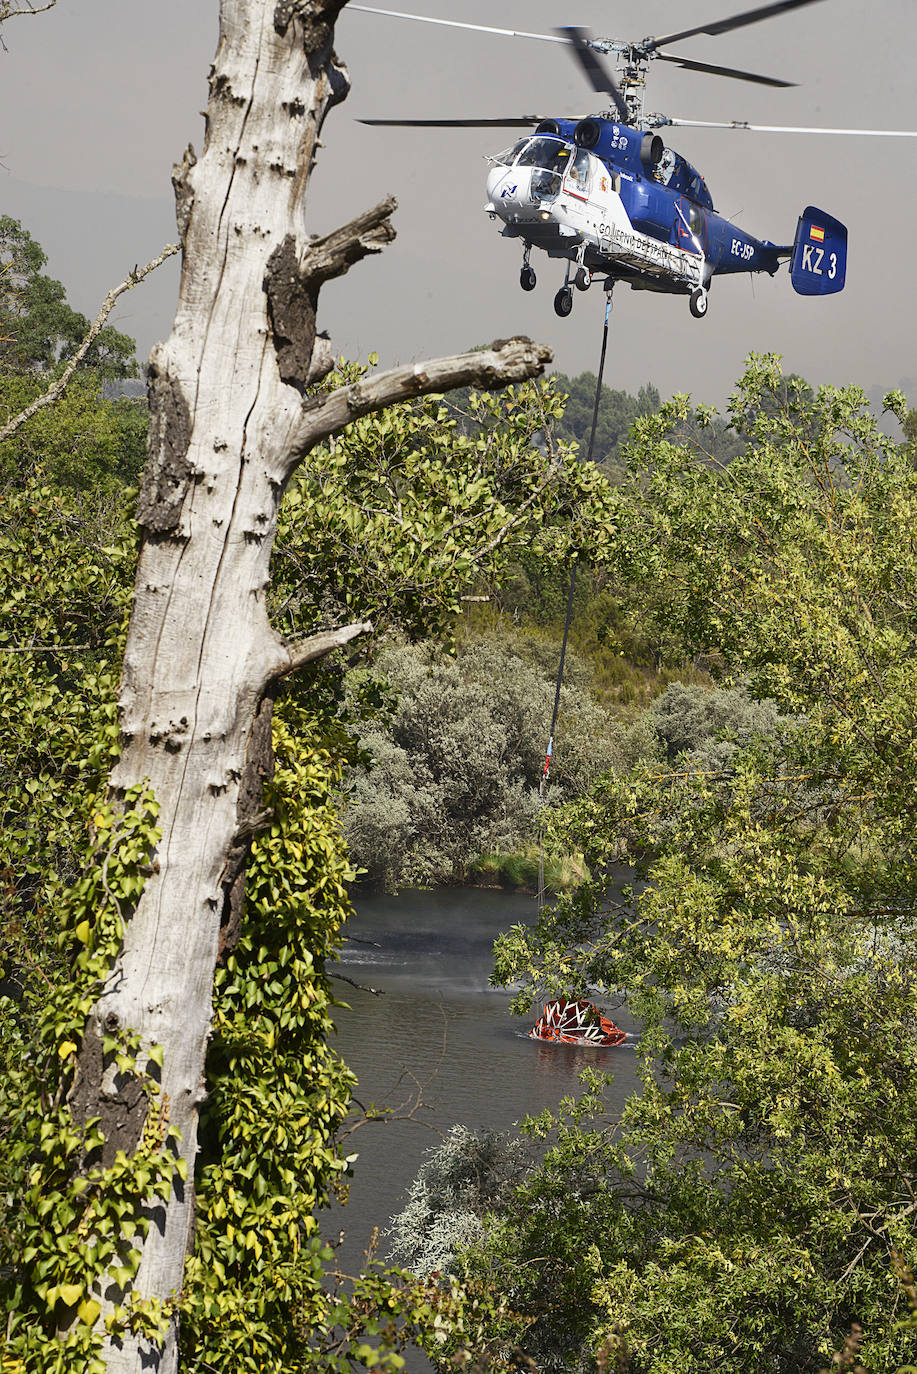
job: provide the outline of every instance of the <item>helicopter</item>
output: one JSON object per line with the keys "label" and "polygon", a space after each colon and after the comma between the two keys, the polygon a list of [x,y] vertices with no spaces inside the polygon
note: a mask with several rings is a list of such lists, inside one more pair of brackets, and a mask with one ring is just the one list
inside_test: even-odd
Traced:
{"label": "helicopter", "polygon": [[[504,118],[428,119],[363,119],[366,125],[438,128],[516,128],[530,131],[504,151],[488,158],[485,211],[506,238],[521,240],[523,251],[520,286],[533,291],[538,281],[530,259],[533,248],[565,262],[564,281],[554,298],[555,313],[563,318],[572,314],[575,287],[582,292],[603,276],[607,292],[620,280],[635,289],[687,296],[692,317],[706,316],[712,277],[765,272],[772,276],[787,261],[794,291],[803,296],[824,296],[842,291],[846,281],[847,229],[837,218],[810,204],[799,217],[792,244],[757,238],[716,212],[706,180],[682,155],[666,145],[657,130],[668,126],[729,128],[756,132],[917,137],[917,131],[796,128],[678,119],[645,111],[646,76],[650,62],[658,59],[694,71],[775,87],[791,86],[793,82],[696,60],[663,48],[699,34],[718,35],[821,0],[774,0],[768,4],[710,23],[635,42],[593,37],[587,29],[569,26],[544,35],[357,5],[352,10],[506,36],[567,44],[594,91],[610,98],[608,109],[579,118],[532,115]],[[602,58],[610,52],[618,58],[617,79]]]}

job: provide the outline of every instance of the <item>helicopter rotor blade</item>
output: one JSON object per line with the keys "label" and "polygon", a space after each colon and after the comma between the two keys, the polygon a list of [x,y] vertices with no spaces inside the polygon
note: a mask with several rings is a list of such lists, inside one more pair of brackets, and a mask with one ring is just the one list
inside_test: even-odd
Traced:
{"label": "helicopter rotor blade", "polygon": [[557,29],[559,35],[568,35],[565,41],[572,43],[575,56],[594,90],[599,93],[610,95],[623,122],[627,122],[629,118],[629,110],[621,92],[610,71],[592,48],[588,31],[580,27],[570,26]]}
{"label": "helicopter rotor blade", "polygon": [[742,121],[718,122],[682,119],[673,117],[667,117],[656,127],[684,127],[713,128],[752,132],[811,135],[866,136],[877,137],[917,137],[917,131],[839,128],[796,126],[763,126]]}
{"label": "helicopter rotor blade", "polygon": [[528,128],[537,126],[546,117],[538,115],[500,118],[428,119],[362,119],[355,121],[368,126],[385,127],[454,128]]}
{"label": "helicopter rotor blade", "polygon": [[642,46],[645,53],[653,52],[661,47],[699,34],[718,35],[812,3],[817,3],[819,0],[773,0],[773,2],[714,22],[651,39]]}
{"label": "helicopter rotor blade", "polygon": [[500,28],[438,18],[365,6],[357,4],[348,4],[347,9],[451,27],[506,36],[569,44],[571,40],[554,35]]}
{"label": "helicopter rotor blade", "polygon": [[713,74],[763,85],[782,88],[794,86],[798,83],[761,75],[734,68],[711,64],[673,54],[655,51],[653,55],[659,60],[676,64],[689,70]]}

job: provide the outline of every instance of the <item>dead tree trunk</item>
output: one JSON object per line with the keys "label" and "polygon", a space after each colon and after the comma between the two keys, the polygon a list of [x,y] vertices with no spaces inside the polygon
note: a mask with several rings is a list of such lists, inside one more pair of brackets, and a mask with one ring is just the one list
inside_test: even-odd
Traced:
{"label": "dead tree trunk", "polygon": [[[103,1034],[136,1031],[143,1046],[163,1046],[162,1095],[188,1164],[189,1184],[154,1212],[133,1291],[166,1302],[179,1291],[192,1224],[196,1133],[211,1015],[211,988],[222,932],[238,918],[244,857],[257,812],[260,774],[269,757],[269,711],[261,708],[277,679],[371,628],[363,623],[329,629],[302,643],[285,644],[269,625],[266,608],[269,562],[279,503],[287,480],[313,447],[354,418],[407,397],[464,385],[498,385],[538,374],[551,355],[526,340],[509,340],[486,351],[397,369],[328,395],[310,395],[309,386],[331,369],[331,343],[315,331],[319,287],[392,239],[389,200],[324,239],[301,235],[305,195],[325,114],[348,93],[348,77],[332,52],[333,26],[344,0],[221,0],[219,43],[211,75],[204,150],[199,160],[189,148],[174,175],[184,265],[174,332],[151,356],[151,440],[138,514],[142,537],[120,698],[121,758],[110,779],[113,797],[146,778],[159,805],[162,836],[151,875],[129,924],[114,969],[90,1016],[70,1101],[77,1120],[101,1116],[111,1151],[136,1145],[144,1107],[113,1089],[97,1049]],[[111,1374],[177,1369],[177,1324],[173,1319],[163,1348],[131,1336],[105,1346]],[[120,1293],[98,1293],[105,1315]]]}

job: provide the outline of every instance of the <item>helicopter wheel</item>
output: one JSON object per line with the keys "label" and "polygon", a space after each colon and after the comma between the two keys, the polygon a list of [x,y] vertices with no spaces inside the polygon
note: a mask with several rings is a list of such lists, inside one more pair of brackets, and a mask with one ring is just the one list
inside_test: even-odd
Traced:
{"label": "helicopter wheel", "polygon": [[708,308],[708,296],[707,292],[704,288],[700,287],[691,292],[689,304],[690,312],[694,318],[701,319],[706,315]]}
{"label": "helicopter wheel", "polygon": [[528,292],[533,290],[536,285],[536,274],[533,268],[527,264],[521,269],[520,276],[520,285],[523,290]]}
{"label": "helicopter wheel", "polygon": [[554,300],[554,307],[556,314],[562,318],[569,316],[573,308],[573,294],[570,286],[564,286],[556,294]]}
{"label": "helicopter wheel", "polygon": [[580,266],[577,270],[574,277],[574,285],[581,291],[586,291],[592,283],[592,274],[590,270],[584,266]]}

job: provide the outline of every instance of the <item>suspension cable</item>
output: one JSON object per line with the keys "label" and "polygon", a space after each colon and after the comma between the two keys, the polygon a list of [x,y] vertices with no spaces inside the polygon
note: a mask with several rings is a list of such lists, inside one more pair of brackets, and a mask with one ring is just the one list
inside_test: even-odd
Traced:
{"label": "suspension cable", "polygon": [[[539,801],[543,808],[545,791],[549,780],[569,633],[571,623],[576,582],[577,563],[575,557],[571,560],[570,577],[561,649],[556,680],[552,717],[544,767],[539,786]],[[589,442],[586,455],[586,462],[592,462],[607,348],[614,282],[608,282],[606,286],[606,300],[603,331]],[[538,899],[539,910],[543,907],[545,898],[544,865],[544,844],[543,825],[540,829]]]}

